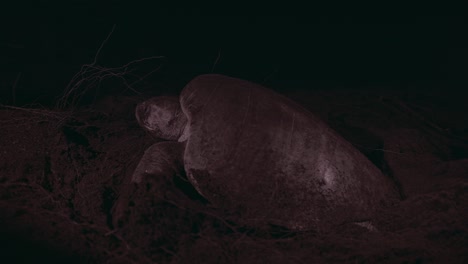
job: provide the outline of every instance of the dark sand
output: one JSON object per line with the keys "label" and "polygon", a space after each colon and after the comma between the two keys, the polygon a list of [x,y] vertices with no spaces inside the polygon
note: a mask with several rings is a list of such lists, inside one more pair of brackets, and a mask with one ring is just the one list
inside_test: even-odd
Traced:
{"label": "dark sand", "polygon": [[154,142],[137,124],[133,114],[135,105],[145,97],[109,96],[73,113],[28,108],[22,109],[1,108],[0,113],[0,210],[1,254],[14,257],[20,263],[39,263],[43,261],[54,263],[170,263],[468,263],[468,128],[467,107],[440,93],[418,90],[393,92],[389,88],[376,87],[364,89],[325,89],[306,92],[298,90],[285,95],[299,102],[322,118],[366,155],[385,173],[399,183],[404,199],[394,207],[382,210],[372,224],[379,230],[373,231],[357,226],[337,227],[334,232],[320,234],[313,232],[294,233],[282,229],[258,230],[226,221],[222,213],[200,199],[182,179],[162,181],[159,189],[166,190],[156,195],[149,190],[139,192],[126,224],[117,228],[112,221],[112,207],[132,173],[144,150]]}

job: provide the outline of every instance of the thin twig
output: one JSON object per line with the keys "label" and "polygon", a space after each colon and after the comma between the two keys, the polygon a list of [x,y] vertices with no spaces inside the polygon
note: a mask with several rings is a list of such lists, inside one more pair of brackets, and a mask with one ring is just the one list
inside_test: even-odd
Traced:
{"label": "thin twig", "polygon": [[97,51],[95,55],[93,63],[90,65],[95,65],[97,63],[97,59],[100,54],[100,53],[102,49],[109,39],[113,33],[115,29],[116,25],[117,24],[114,24],[111,30],[105,39],[101,44],[101,45]]}
{"label": "thin twig", "polygon": [[22,72],[19,72],[16,77],[16,78],[12,87],[12,94],[13,100],[13,104],[16,104],[16,90],[17,86],[22,74]]}
{"label": "thin twig", "polygon": [[220,61],[221,53],[221,47],[218,51],[218,54],[216,59],[213,65],[211,72],[214,72],[216,66],[217,66],[219,59]]}
{"label": "thin twig", "polygon": [[130,76],[136,76],[137,80],[129,84],[125,76],[129,76],[133,69],[128,69],[135,64],[151,60],[164,58],[164,56],[154,56],[137,59],[129,62],[121,66],[109,68],[107,68],[97,65],[99,56],[105,44],[107,43],[115,29],[115,24],[110,32],[100,46],[95,55],[92,63],[82,65],[80,71],[76,73],[68,84],[62,96],[58,101],[57,106],[59,109],[63,109],[69,106],[75,106],[86,93],[94,87],[100,87],[101,83],[104,79],[115,77],[120,79],[126,88],[138,94],[141,94],[131,86],[136,83],[140,82],[151,74],[160,69],[161,65],[142,77],[139,77],[134,74]]}

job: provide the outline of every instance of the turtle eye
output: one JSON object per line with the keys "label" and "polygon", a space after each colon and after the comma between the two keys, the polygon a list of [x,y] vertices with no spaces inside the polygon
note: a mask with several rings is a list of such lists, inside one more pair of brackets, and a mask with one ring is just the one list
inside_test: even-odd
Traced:
{"label": "turtle eye", "polygon": [[168,125],[166,126],[171,126],[173,123],[174,119],[171,119],[167,120],[166,124]]}

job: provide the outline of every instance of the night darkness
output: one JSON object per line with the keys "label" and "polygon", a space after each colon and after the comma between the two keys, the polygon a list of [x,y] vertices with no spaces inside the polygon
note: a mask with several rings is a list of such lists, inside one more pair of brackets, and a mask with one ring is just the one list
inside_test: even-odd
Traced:
{"label": "night darkness", "polygon": [[[70,5],[54,6],[39,3],[32,8],[1,8],[0,67],[0,213],[1,255],[12,263],[38,263],[42,261],[84,263],[468,263],[467,189],[468,162],[467,75],[468,71],[467,20],[462,17],[365,18],[358,16],[313,16],[243,17],[222,15],[202,16],[194,12],[172,12],[161,6],[136,6],[115,2],[95,6],[91,1],[73,1]],[[294,100],[322,119],[353,145],[398,186],[402,200],[391,208],[386,208],[373,220],[378,232],[359,227],[338,227],[332,232],[296,232],[279,227],[264,229],[238,224],[214,208],[186,182],[184,172],[173,180],[169,176],[158,183],[164,197],[153,198],[151,189],[141,190],[135,197],[125,226],[118,226],[113,217],[116,203],[128,188],[130,177],[144,152],[155,140],[139,127],[134,116],[136,104],[156,95],[178,95],[185,85],[196,76],[207,73],[217,73],[255,82]],[[95,68],[81,68],[88,64]]]}
{"label": "night darkness", "polygon": [[[138,66],[154,67],[161,66],[160,70],[148,78],[174,80],[178,84],[183,84],[198,74],[212,72],[226,74],[266,84],[280,90],[295,89],[314,89],[318,87],[351,87],[390,86],[394,89],[411,89],[431,86],[454,90],[466,85],[467,44],[463,33],[466,27],[464,18],[453,17],[376,18],[342,17],[264,17],[198,16],[181,13],[168,16],[165,9],[155,7],[151,12],[115,4],[92,9],[76,4],[75,8],[67,7],[61,12],[54,8],[37,7],[29,20],[13,19],[2,27],[2,78],[7,86],[16,80],[16,73],[22,72],[16,86],[18,103],[36,100],[47,102],[59,94],[83,64],[91,63],[99,47],[114,25],[115,29],[98,58],[98,63],[105,67],[120,66],[137,59],[154,56],[164,56],[164,59],[151,61],[151,65]],[[12,103],[12,90],[4,88],[2,92],[2,103]],[[219,55],[216,67],[212,67]]]}

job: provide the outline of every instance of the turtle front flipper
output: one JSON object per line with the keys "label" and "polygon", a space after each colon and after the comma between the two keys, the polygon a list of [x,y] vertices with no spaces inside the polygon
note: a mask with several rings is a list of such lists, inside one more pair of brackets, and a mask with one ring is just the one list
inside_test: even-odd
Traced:
{"label": "turtle front flipper", "polygon": [[173,188],[173,176],[183,174],[182,158],[184,147],[184,143],[174,142],[161,142],[153,145],[146,150],[133,174],[132,178],[126,183],[122,185],[119,197],[114,206],[113,215],[113,222],[114,228],[120,228],[132,224],[133,214],[138,214],[147,209],[146,201],[150,200],[157,203],[162,201],[167,193],[173,191],[178,192]]}
{"label": "turtle front flipper", "polygon": [[161,142],[153,145],[146,150],[132,176],[132,182],[139,184],[149,180],[159,180],[157,178],[171,176],[175,174],[180,174],[183,169],[183,160],[184,144],[177,142]]}

